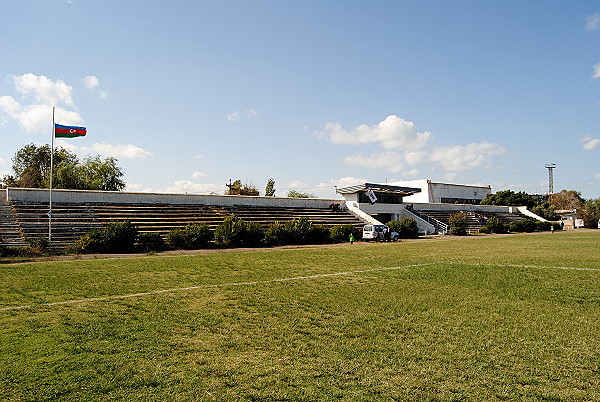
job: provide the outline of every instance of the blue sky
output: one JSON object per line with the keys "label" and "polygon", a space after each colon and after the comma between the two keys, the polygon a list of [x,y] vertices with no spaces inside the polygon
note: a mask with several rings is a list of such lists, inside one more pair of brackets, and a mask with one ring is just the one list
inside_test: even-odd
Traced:
{"label": "blue sky", "polygon": [[600,4],[596,1],[328,1],[224,1],[22,0],[3,2],[0,17],[0,174],[10,173],[11,157],[23,144],[50,142],[52,105],[57,106],[57,123],[87,126],[87,137],[55,141],[82,157],[96,155],[117,157],[130,191],[222,193],[229,179],[240,179],[263,190],[268,179],[273,176],[278,197],[292,189],[335,198],[335,186],[425,178],[450,183],[491,185],[493,191],[508,189],[540,194],[548,190],[547,163],[555,163],[554,188],[580,191],[585,198],[600,198]]}

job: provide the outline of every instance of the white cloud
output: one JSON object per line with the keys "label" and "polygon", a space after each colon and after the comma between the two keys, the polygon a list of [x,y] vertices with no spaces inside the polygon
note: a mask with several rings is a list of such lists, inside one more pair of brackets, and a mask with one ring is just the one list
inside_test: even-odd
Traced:
{"label": "white cloud", "polygon": [[[381,148],[367,155],[362,152],[342,158],[345,164],[373,169],[385,169],[392,173],[401,172],[406,176],[414,177],[420,171],[414,166],[425,165],[432,167],[439,167],[449,172],[456,172],[469,169],[492,168],[491,157],[505,154],[505,149],[500,145],[486,142],[457,145],[437,146],[432,143],[433,135],[429,132],[419,132],[413,123],[391,114],[384,121],[372,126],[363,124],[352,130],[345,130],[340,123],[327,123],[324,131],[316,133],[318,137],[326,139],[335,144],[346,144],[355,145],[374,144]],[[414,167],[407,170],[407,166]]]}
{"label": "white cloud", "polygon": [[595,14],[587,16],[586,19],[585,29],[588,30],[599,30],[600,28],[600,13],[595,13]]}
{"label": "white cloud", "polygon": [[178,180],[171,186],[164,188],[151,188],[140,184],[132,183],[126,183],[126,190],[136,192],[165,193],[192,193],[215,194],[223,194],[226,186],[217,184],[206,184],[196,183],[186,180]]}
{"label": "white cloud", "polygon": [[156,192],[175,193],[212,193],[223,194],[225,190],[225,186],[218,184],[195,183],[191,181],[187,180],[179,180],[175,181],[174,185],[165,189],[161,189]]}
{"label": "white cloud", "polygon": [[123,145],[115,145],[104,143],[95,143],[88,147],[86,146],[76,146],[73,141],[57,140],[56,145],[65,148],[78,155],[87,154],[97,154],[105,158],[108,157],[113,157],[119,159],[144,159],[153,156],[152,153],[141,148],[131,144]]}
{"label": "white cloud", "polygon": [[205,156],[201,154],[198,154],[193,157],[197,159],[201,159],[205,158]]}
{"label": "white cloud", "polygon": [[152,153],[141,148],[131,144],[123,145],[115,145],[103,143],[96,143],[91,146],[91,150],[105,157],[111,157],[127,159],[144,159],[152,156]]}
{"label": "white cloud", "polygon": [[195,171],[192,173],[192,177],[196,179],[204,178],[208,176],[206,174],[202,172]]}
{"label": "white cloud", "polygon": [[600,179],[600,172],[598,172],[595,176],[596,179]]}
{"label": "white cloud", "polygon": [[291,189],[306,188],[310,187],[311,186],[306,183],[298,180],[294,180],[288,184],[287,188]]}
{"label": "white cloud", "polygon": [[[52,106],[41,104],[33,104],[24,106],[10,96],[2,96],[0,99],[0,110],[23,126],[27,132],[49,132],[52,128]],[[61,124],[74,125],[83,125],[83,119],[77,112],[66,110],[60,107],[56,107],[55,114],[55,121]]]}
{"label": "white cloud", "polygon": [[456,173],[447,173],[443,175],[442,178],[445,182],[452,182],[456,179],[457,175]]}
{"label": "white cloud", "polygon": [[241,112],[237,111],[227,114],[227,118],[228,120],[233,122],[238,121],[242,119],[249,119],[256,118],[258,115],[257,111],[253,108],[249,109]]}
{"label": "white cloud", "polygon": [[367,156],[360,154],[349,156],[343,158],[344,163],[352,166],[356,166],[374,169],[386,169],[391,172],[399,172],[404,169],[402,153],[396,152],[383,152],[381,153],[373,153]]}
{"label": "white cloud", "polygon": [[36,102],[51,105],[63,104],[69,106],[74,106],[72,95],[72,87],[68,85],[62,80],[53,81],[45,76],[37,76],[31,73],[28,73],[21,76],[12,76],[15,89],[24,95],[32,95]]}
{"label": "white cloud", "polygon": [[593,66],[593,72],[592,79],[595,79],[600,78],[600,62]]}
{"label": "white cloud", "polygon": [[585,135],[582,139],[579,140],[579,142],[583,143],[583,149],[586,150],[592,150],[597,148],[600,147],[600,139],[593,138],[589,135]]}
{"label": "white cloud", "polygon": [[83,78],[83,82],[86,88],[91,89],[98,87],[100,85],[99,80],[96,76],[87,76]]}
{"label": "white cloud", "polygon": [[10,76],[16,90],[25,98],[30,98],[33,102],[29,104],[23,104],[11,96],[0,96],[0,110],[8,117],[18,122],[28,132],[47,132],[51,129],[52,113],[52,105],[56,105],[55,121],[62,124],[75,125],[83,125],[83,119],[76,111],[64,109],[61,105],[75,108],[72,97],[72,87],[60,80],[53,81],[44,76],[39,76],[30,73],[19,76]]}
{"label": "white cloud", "polygon": [[505,149],[497,144],[483,142],[481,143],[470,143],[465,146],[459,145],[436,147],[433,152],[428,158],[429,162],[440,164],[445,170],[454,172],[480,168],[492,168],[490,158],[494,156],[505,154]]}
{"label": "white cloud", "polygon": [[405,149],[416,150],[421,149],[426,146],[431,137],[431,132],[418,132],[413,122],[405,120],[394,115],[390,115],[386,119],[375,125],[371,126],[363,124],[350,131],[344,130],[340,123],[335,123],[331,122],[327,123],[323,132],[318,132],[317,135],[325,138],[335,144],[344,144],[357,145],[373,143],[377,143],[385,149]]}

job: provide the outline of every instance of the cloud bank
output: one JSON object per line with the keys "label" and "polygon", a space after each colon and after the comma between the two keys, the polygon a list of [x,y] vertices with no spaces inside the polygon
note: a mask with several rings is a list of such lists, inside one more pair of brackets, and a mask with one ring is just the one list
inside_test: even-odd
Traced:
{"label": "cloud bank", "polygon": [[82,125],[84,121],[77,111],[72,97],[73,89],[62,80],[52,80],[45,76],[28,73],[20,76],[8,76],[15,89],[22,98],[32,103],[24,104],[9,95],[0,96],[0,112],[17,122],[28,132],[34,133],[47,131],[52,118],[52,106],[56,105],[55,119],[63,124],[72,125]]}
{"label": "cloud bank", "polygon": [[437,145],[433,143],[434,137],[430,131],[418,131],[414,123],[391,114],[378,124],[372,125],[362,124],[351,130],[344,129],[340,123],[326,123],[324,130],[316,133],[319,138],[325,139],[334,144],[344,144],[356,146],[370,145],[375,146],[376,150],[367,154],[360,152],[344,157],[343,162],[349,165],[375,169],[384,169],[390,172],[403,172],[404,175],[415,176],[419,173],[418,166],[440,168],[447,172],[456,172],[475,169],[488,169],[493,168],[492,158],[505,153],[505,149],[498,144],[487,142],[471,143],[464,145]]}

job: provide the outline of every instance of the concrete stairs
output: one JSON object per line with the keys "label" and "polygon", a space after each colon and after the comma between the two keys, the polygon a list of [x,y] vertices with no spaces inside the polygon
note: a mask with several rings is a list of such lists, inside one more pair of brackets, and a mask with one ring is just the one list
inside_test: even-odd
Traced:
{"label": "concrete stairs", "polygon": [[11,205],[6,201],[0,199],[0,245],[9,246],[21,246],[26,244],[24,240]]}

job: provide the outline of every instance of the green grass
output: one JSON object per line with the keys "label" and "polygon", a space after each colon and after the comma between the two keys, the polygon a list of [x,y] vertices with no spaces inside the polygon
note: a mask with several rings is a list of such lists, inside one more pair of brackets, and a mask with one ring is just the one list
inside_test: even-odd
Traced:
{"label": "green grass", "polygon": [[[241,251],[188,255],[12,264],[0,265],[0,308],[30,307],[0,311],[0,400],[159,400],[450,400],[600,400],[600,231],[576,231],[562,233],[404,242],[392,244],[361,244],[311,248]],[[167,289],[173,291],[123,298],[119,296]],[[302,276],[312,278],[282,281],[275,280]],[[317,276],[362,270],[344,275]],[[49,304],[83,299],[79,303]]]}

